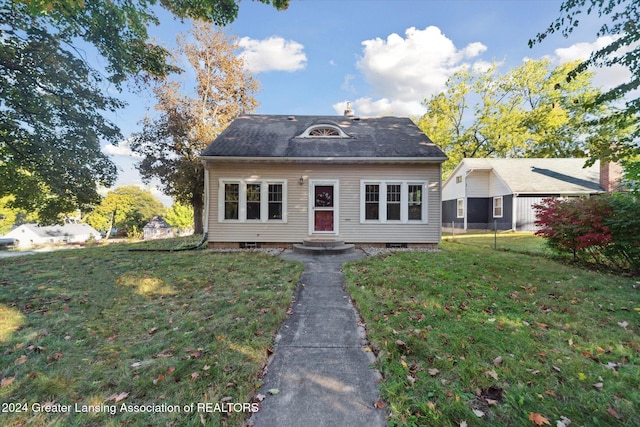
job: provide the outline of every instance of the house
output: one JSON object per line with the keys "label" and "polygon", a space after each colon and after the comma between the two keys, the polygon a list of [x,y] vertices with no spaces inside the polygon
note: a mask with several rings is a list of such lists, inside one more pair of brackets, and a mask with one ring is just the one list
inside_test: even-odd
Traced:
{"label": "house", "polygon": [[205,169],[205,193],[209,196],[206,204],[205,229],[210,247],[249,247],[273,245],[283,246],[312,239],[340,240],[352,243],[436,246],[441,237],[441,164],[448,158],[410,119],[395,117],[363,118],[354,116],[349,108],[343,116],[241,115],[204,150],[201,156]]}
{"label": "house", "polygon": [[535,211],[532,206],[549,197],[574,197],[587,196],[614,190],[620,182],[621,170],[616,164],[596,162],[593,166],[584,167],[586,159],[574,158],[533,158],[511,159],[468,158],[462,160],[444,182],[442,190],[443,208],[443,226],[465,229],[491,229],[529,231],[535,230]]}
{"label": "house", "polygon": [[100,233],[87,224],[83,223],[72,223],[68,224],[51,226],[39,226],[35,224],[23,224],[15,228],[5,235],[4,238],[11,238],[15,240],[15,246],[22,248],[38,245],[68,243],[80,243],[85,242],[91,239],[100,240],[101,236]]}
{"label": "house", "polygon": [[166,221],[162,216],[154,216],[143,228],[143,239],[145,240],[174,237],[175,233],[173,229]]}

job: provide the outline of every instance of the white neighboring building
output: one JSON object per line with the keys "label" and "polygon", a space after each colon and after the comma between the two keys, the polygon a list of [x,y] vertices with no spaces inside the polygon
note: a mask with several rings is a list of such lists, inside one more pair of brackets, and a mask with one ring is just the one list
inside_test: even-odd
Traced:
{"label": "white neighboring building", "polygon": [[4,238],[13,238],[16,242],[15,247],[24,248],[36,245],[64,243],[78,243],[85,242],[91,239],[100,240],[101,236],[99,232],[87,224],[83,223],[70,224],[50,226],[39,226],[35,224],[24,224],[15,228],[5,235]]}

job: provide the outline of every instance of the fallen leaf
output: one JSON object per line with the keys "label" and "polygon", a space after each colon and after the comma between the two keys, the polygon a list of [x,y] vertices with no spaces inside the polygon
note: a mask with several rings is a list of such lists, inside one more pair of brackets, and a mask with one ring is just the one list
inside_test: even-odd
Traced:
{"label": "fallen leaf", "polygon": [[571,423],[572,421],[568,418],[564,416],[561,416],[561,419],[556,422],[556,427],[568,427]]}
{"label": "fallen leaf", "polygon": [[117,403],[118,402],[127,398],[128,395],[129,397],[129,393],[125,392],[123,392],[119,394],[113,394],[106,399],[105,402],[112,400]]}
{"label": "fallen leaf", "polygon": [[21,364],[26,362],[28,358],[28,356],[24,355],[16,359],[14,363],[17,364]]}
{"label": "fallen leaf", "polygon": [[408,374],[407,379],[410,383],[412,385],[416,382],[416,378],[410,375],[409,376]]}
{"label": "fallen leaf", "polygon": [[172,366],[170,366],[167,370],[166,372],[168,376],[169,375],[172,374],[175,370],[176,368]]}
{"label": "fallen leaf", "polygon": [[498,380],[498,376],[495,370],[488,370],[490,371],[485,371],[484,374],[488,377],[490,377],[497,381]]}
{"label": "fallen leaf", "polygon": [[428,371],[429,375],[434,376],[438,375],[440,371],[436,368],[430,368],[432,369],[428,369]]}
{"label": "fallen leaf", "polygon": [[607,412],[612,416],[617,419],[620,419],[620,417],[618,413],[613,409],[609,407],[608,409],[607,407]]}
{"label": "fallen leaf", "polygon": [[627,321],[622,321],[624,322],[617,322],[617,323],[619,326],[624,328],[625,329],[626,329],[628,325],[629,325]]}
{"label": "fallen leaf", "polygon": [[497,356],[493,361],[494,366],[499,366],[503,361],[504,360],[502,356]]}
{"label": "fallen leaf", "polygon": [[232,401],[234,399],[230,396],[225,396],[227,397],[223,397],[220,401],[222,403],[224,403]]}
{"label": "fallen leaf", "polygon": [[529,418],[533,423],[534,424],[538,426],[546,425],[550,425],[550,424],[547,418],[538,413],[529,412]]}
{"label": "fallen leaf", "polygon": [[497,402],[499,401],[491,399],[487,398],[486,401],[488,406],[495,406],[499,403]]}
{"label": "fallen leaf", "polygon": [[208,371],[210,369],[210,365],[206,365],[202,368],[204,371]]}
{"label": "fallen leaf", "polygon": [[142,362],[136,362],[130,365],[132,368],[136,368],[142,366]]}
{"label": "fallen leaf", "polygon": [[593,387],[597,389],[602,389],[604,384],[601,382],[596,383],[592,384]]}
{"label": "fallen leaf", "polygon": [[203,426],[206,426],[206,421],[204,417],[203,413],[201,413],[199,414],[200,418],[200,421]]}
{"label": "fallen leaf", "polygon": [[467,422],[465,421],[461,421],[459,425],[459,427],[467,427]]}
{"label": "fallen leaf", "polygon": [[150,335],[152,335],[156,333],[158,329],[157,327],[154,327],[152,328],[148,331],[149,336]]}
{"label": "fallen leaf", "polygon": [[0,388],[8,387],[9,386],[15,381],[15,377],[4,377],[0,382]]}
{"label": "fallen leaf", "polygon": [[551,396],[555,397],[556,396],[555,392],[547,390],[548,391],[543,392],[546,394],[550,396]]}
{"label": "fallen leaf", "polygon": [[384,402],[381,400],[379,400],[375,402],[374,407],[377,409],[383,409],[385,406]]}
{"label": "fallen leaf", "polygon": [[427,404],[427,406],[428,406],[430,410],[435,411],[436,406],[435,405],[433,402],[429,401]]}
{"label": "fallen leaf", "polygon": [[191,380],[195,380],[201,375],[197,372],[193,372],[190,376]]}
{"label": "fallen leaf", "polygon": [[582,381],[586,380],[587,377],[586,376],[584,373],[580,372],[579,374],[578,372],[578,378]]}
{"label": "fallen leaf", "polygon": [[479,418],[483,417],[486,414],[482,411],[477,409],[472,409],[473,413]]}
{"label": "fallen leaf", "polygon": [[255,400],[259,402],[261,402],[267,397],[264,395],[259,393],[255,396]]}
{"label": "fallen leaf", "polygon": [[268,392],[269,394],[274,395],[278,394],[280,392],[278,388],[271,388],[273,389],[269,389]]}

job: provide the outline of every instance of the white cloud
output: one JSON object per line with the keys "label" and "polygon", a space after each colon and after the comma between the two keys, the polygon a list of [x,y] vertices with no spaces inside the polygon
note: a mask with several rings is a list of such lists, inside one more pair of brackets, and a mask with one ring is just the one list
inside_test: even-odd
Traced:
{"label": "white cloud", "polygon": [[142,157],[140,155],[132,151],[128,144],[126,140],[120,142],[117,146],[112,144],[108,144],[102,147],[101,151],[105,154],[112,156],[121,156],[138,158]]}
{"label": "white cloud", "polygon": [[261,40],[257,40],[246,37],[241,38],[238,43],[243,50],[240,55],[245,61],[247,68],[253,72],[258,73],[268,71],[286,71],[291,72],[300,70],[305,68],[307,60],[303,45],[294,41],[274,36]]}
{"label": "white cloud", "polygon": [[352,74],[346,74],[344,78],[344,80],[341,86],[340,87],[342,90],[351,92],[355,92],[355,88],[352,82],[355,78],[355,77],[357,77]]}
{"label": "white cloud", "polygon": [[[390,35],[384,40],[380,38],[362,41],[363,53],[357,65],[372,88],[372,92],[381,99],[362,98],[355,101],[353,106],[361,111],[357,114],[387,114],[391,112],[395,115],[418,115],[424,112],[421,101],[442,91],[448,78],[457,71],[466,66],[475,66],[469,61],[486,51],[487,47],[479,42],[471,43],[461,49],[457,49],[453,42],[444,35],[438,27],[430,26],[421,31],[413,27],[406,29],[404,38],[396,33]],[[480,61],[477,66],[484,67],[487,63]]]}
{"label": "white cloud", "polygon": [[[380,98],[375,100],[369,97],[363,97],[351,102],[351,107],[357,116],[371,117],[374,116],[420,116],[426,112],[425,107],[421,104],[421,100],[408,101],[396,100],[392,100],[388,98]],[[337,115],[342,115],[346,107],[346,101],[333,104],[332,106]]]}
{"label": "white cloud", "polygon": [[[574,44],[566,48],[560,48],[555,50],[551,60],[555,63],[562,63],[577,60],[585,60],[589,58],[592,52],[608,45],[617,39],[620,36],[604,36],[598,38],[595,42],[591,43],[582,42]],[[631,75],[628,69],[618,64],[613,66],[604,68],[596,67],[590,69],[594,74],[593,82],[594,86],[607,90],[630,80]]]}

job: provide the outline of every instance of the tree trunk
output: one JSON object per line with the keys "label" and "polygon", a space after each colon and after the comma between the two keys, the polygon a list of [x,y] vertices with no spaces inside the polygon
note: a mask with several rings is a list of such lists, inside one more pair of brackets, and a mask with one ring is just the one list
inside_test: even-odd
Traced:
{"label": "tree trunk", "polygon": [[203,234],[205,230],[203,228],[203,218],[204,204],[203,195],[199,194],[195,194],[192,198],[192,205],[194,212],[194,234]]}

